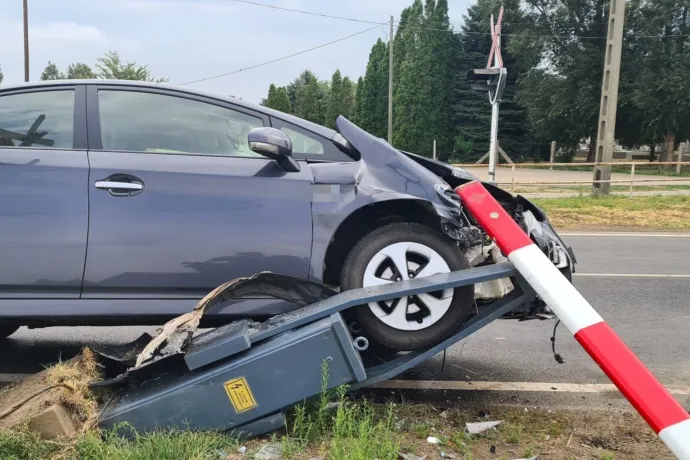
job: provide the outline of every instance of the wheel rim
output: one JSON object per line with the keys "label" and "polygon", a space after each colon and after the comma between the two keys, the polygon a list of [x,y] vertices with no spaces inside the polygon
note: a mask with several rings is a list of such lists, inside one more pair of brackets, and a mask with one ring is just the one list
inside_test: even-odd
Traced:
{"label": "wheel rim", "polygon": [[[450,268],[441,255],[429,247],[418,243],[408,242],[402,242],[386,246],[375,254],[366,267],[363,279],[362,287],[372,287],[413,278],[425,277],[437,274],[450,272]],[[411,331],[424,329],[438,322],[445,314],[452,303],[454,290],[448,289],[380,302],[374,302],[367,304],[376,317],[385,324],[395,329]]]}

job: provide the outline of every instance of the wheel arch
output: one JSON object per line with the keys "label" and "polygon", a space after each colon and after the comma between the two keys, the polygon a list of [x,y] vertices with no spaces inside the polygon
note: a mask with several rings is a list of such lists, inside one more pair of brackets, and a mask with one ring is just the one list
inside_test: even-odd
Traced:
{"label": "wheel arch", "polygon": [[394,199],[385,201],[376,202],[360,207],[341,222],[330,241],[324,259],[323,282],[335,286],[340,285],[340,277],[345,259],[356,243],[368,233],[384,225],[397,222],[412,222],[421,224],[441,230],[441,220],[434,207],[430,202],[420,199]]}

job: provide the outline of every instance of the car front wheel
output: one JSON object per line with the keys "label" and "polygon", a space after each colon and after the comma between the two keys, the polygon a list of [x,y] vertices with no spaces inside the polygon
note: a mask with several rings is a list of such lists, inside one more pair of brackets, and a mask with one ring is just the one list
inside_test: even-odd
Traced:
{"label": "car front wheel", "polygon": [[[376,286],[393,282],[471,268],[468,260],[453,241],[438,230],[416,223],[394,223],[379,228],[366,235],[350,252],[344,265],[341,278],[341,288],[348,289]],[[474,285],[404,297],[384,302],[375,302],[355,308],[355,319],[364,331],[366,336],[384,347],[398,351],[405,351],[421,349],[436,345],[455,333],[474,310]]]}

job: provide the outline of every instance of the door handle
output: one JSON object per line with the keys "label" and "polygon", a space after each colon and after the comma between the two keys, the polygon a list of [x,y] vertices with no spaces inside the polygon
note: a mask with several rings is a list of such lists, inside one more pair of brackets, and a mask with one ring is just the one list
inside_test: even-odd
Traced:
{"label": "door handle", "polygon": [[124,197],[136,195],[144,189],[144,183],[137,178],[132,176],[117,174],[102,180],[96,181],[94,185],[97,189],[107,190],[110,195],[116,197]]}
{"label": "door handle", "polygon": [[102,180],[95,183],[96,188],[109,190],[112,189],[122,189],[130,191],[138,191],[143,189],[143,185],[138,183],[118,182],[114,181]]}

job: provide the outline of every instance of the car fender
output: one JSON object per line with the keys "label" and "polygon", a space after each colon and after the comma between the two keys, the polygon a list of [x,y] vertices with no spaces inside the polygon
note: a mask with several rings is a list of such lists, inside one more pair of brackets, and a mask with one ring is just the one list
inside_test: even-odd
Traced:
{"label": "car fender", "polygon": [[416,196],[362,183],[345,183],[348,181],[341,181],[341,183],[315,183],[312,205],[312,214],[313,230],[310,272],[310,278],[319,281],[323,281],[325,260],[329,248],[337,231],[349,216],[366,207],[388,202],[399,201],[405,201],[414,202],[428,208],[431,213],[435,208],[431,201],[422,199]]}

